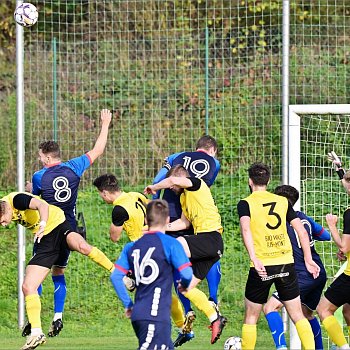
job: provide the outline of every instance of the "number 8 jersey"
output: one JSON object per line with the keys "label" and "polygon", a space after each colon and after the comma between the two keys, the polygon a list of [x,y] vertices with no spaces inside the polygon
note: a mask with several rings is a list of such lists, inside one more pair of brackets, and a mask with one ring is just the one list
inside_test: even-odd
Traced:
{"label": "number 8 jersey", "polygon": [[267,191],[254,191],[252,194],[238,203],[238,211],[239,217],[250,216],[250,227],[253,239],[256,256],[265,266],[269,266],[287,264],[294,262],[291,242],[287,232],[286,222],[290,222],[297,217],[295,212],[285,197],[276,195]]}
{"label": "number 8 jersey", "polygon": [[79,157],[74,158],[66,162],[59,162],[46,167],[34,173],[32,181],[33,181],[33,194],[38,195],[47,202],[56,206],[62,209],[73,230],[76,230],[75,209],[80,179],[85,170],[90,167],[91,161],[88,155],[85,154]]}

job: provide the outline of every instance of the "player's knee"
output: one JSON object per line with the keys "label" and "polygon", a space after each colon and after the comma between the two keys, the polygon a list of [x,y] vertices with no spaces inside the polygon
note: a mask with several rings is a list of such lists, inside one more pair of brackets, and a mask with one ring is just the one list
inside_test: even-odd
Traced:
{"label": "player's knee", "polygon": [[88,244],[85,240],[81,240],[78,244],[77,247],[77,251],[82,254],[85,255],[91,254],[90,253],[92,249],[92,246]]}
{"label": "player's knee", "polygon": [[38,289],[34,287],[30,282],[25,280],[22,285],[22,291],[25,296],[32,294],[35,294],[37,290]]}

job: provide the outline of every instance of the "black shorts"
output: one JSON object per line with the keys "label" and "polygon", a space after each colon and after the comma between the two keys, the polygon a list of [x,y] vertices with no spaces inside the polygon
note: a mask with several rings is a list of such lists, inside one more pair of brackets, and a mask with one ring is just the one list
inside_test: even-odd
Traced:
{"label": "black shorts", "polygon": [[338,307],[339,307],[347,303],[350,303],[350,276],[347,275],[343,273],[338,277],[336,278],[328,288],[324,294],[325,297],[334,305]]}
{"label": "black shorts", "polygon": [[173,344],[171,338],[171,324],[169,319],[169,322],[153,321],[145,321],[140,320],[136,321],[132,321],[132,325],[139,342],[139,346],[138,349],[167,349],[172,350],[174,349]]}
{"label": "black shorts", "polygon": [[55,265],[62,267],[65,267],[60,260],[67,256],[67,250],[69,253],[69,249],[66,241],[66,237],[68,233],[72,232],[70,224],[66,220],[51,231],[51,232],[41,238],[40,243],[35,242],[34,247],[35,253],[31,259],[28,263],[28,265],[36,265],[45,267],[50,268]]}
{"label": "black shorts", "polygon": [[260,304],[267,303],[270,287],[274,284],[279,296],[279,300],[284,301],[292,300],[300,295],[296,271],[295,270],[293,262],[292,264],[288,264],[272,266],[265,266],[267,273],[267,277],[261,278],[253,267],[250,268],[248,278],[246,283],[245,296],[249,301]]}
{"label": "black shorts", "polygon": [[189,248],[191,255],[190,261],[192,262],[193,273],[195,277],[201,280],[205,278],[213,264],[217,262],[221,257],[224,249],[223,244],[222,235],[216,231],[211,232],[201,233],[196,235],[184,236]]}

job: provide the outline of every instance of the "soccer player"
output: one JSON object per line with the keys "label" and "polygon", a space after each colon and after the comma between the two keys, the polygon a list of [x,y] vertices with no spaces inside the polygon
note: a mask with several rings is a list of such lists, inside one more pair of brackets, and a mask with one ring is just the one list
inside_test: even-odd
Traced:
{"label": "soccer player", "polygon": [[[55,205],[63,210],[66,218],[71,226],[72,230],[77,231],[76,212],[76,205],[78,190],[80,179],[83,174],[97,158],[103,154],[106,145],[109,127],[112,115],[108,109],[103,109],[100,116],[102,125],[100,133],[93,148],[85,154],[79,157],[71,159],[66,162],[61,162],[60,147],[55,141],[48,141],[42,142],[39,146],[39,158],[44,167],[33,174],[32,182],[28,182],[26,186],[26,191],[36,195],[40,195],[47,203]],[[70,253],[69,249],[61,252],[61,255],[52,268],[51,272],[54,285],[54,317],[48,333],[50,337],[57,336],[63,328],[63,312],[67,291],[64,273],[67,266]],[[27,323],[24,328],[22,334],[24,336],[30,334],[30,323]],[[39,290],[40,296],[42,291],[40,285]]]}
{"label": "soccer player", "polygon": [[25,297],[26,309],[28,320],[31,325],[31,332],[28,336],[22,350],[31,350],[46,342],[46,338],[42,331],[41,324],[41,305],[40,298],[38,294],[38,288],[48,274],[53,265],[55,265],[61,254],[66,250],[75,250],[82,254],[87,256],[95,262],[109,271],[112,272],[114,268],[113,264],[99,249],[88,244],[82,236],[72,230],[70,225],[66,219],[63,211],[59,208],[46,202],[39,198],[27,193],[13,192],[4,197],[0,201],[0,225],[6,226],[13,222],[20,224],[28,229],[35,235],[35,254],[28,263],[26,270],[22,288]]}
{"label": "soccer player", "polygon": [[194,275],[188,290],[184,295],[200,310],[205,313],[211,323],[212,334],[211,339],[212,345],[219,339],[227,320],[224,316],[220,315],[215,308],[206,297],[199,289],[195,288],[200,281],[205,278],[212,265],[218,261],[222,255],[223,251],[223,247],[221,218],[209,188],[203,180],[194,177],[190,177],[188,171],[181,165],[176,165],[170,169],[167,175],[168,177],[156,184],[149,185],[144,189],[144,193],[154,195],[158,190],[169,188],[180,195],[180,200],[182,211],[181,218],[168,224],[165,231],[176,231],[185,230],[192,224],[194,235],[189,235],[181,236],[177,238],[184,248],[186,253],[192,264]]}
{"label": "soccer player", "polygon": [[[190,176],[202,179],[210,187],[214,182],[220,169],[220,163],[215,157],[217,153],[217,143],[215,139],[208,135],[203,135],[197,142],[195,151],[175,153],[165,158],[163,166],[153,180],[153,185],[166,178],[167,173],[174,165],[183,165],[188,171]],[[209,271],[206,277],[208,284],[209,294],[209,298],[217,307],[218,303],[217,293],[221,277],[220,261],[217,261]],[[180,196],[170,189],[164,189],[162,197],[169,203],[170,223],[180,218],[182,213],[180,201]],[[177,325],[182,330],[184,325],[191,330],[189,323],[195,319],[195,314],[191,307],[191,302],[180,293],[178,293],[180,299],[184,307],[186,318],[181,317],[182,309],[176,311],[173,303],[173,314],[179,312]],[[174,343],[175,347],[180,346],[194,337],[193,331],[186,333],[180,331],[177,338]],[[186,230],[165,232],[174,237],[186,235],[194,233],[192,227]],[[160,197],[160,190],[152,197],[155,199]]]}
{"label": "soccer player", "polygon": [[121,237],[123,229],[124,229],[130,241],[134,241],[138,239],[142,236],[142,231],[145,224],[146,206],[149,201],[143,194],[136,192],[124,192],[120,187],[117,178],[111,174],[104,174],[94,180],[93,184],[97,189],[101,198],[108,204],[112,204],[114,207],[112,213],[112,222],[110,228],[110,239],[114,242],[118,242]]}
{"label": "soccer player", "polygon": [[[147,205],[146,218],[149,230],[139,240],[127,244],[115,264],[115,269],[111,276],[111,280],[118,296],[121,300],[125,308],[125,316],[132,319],[132,325],[139,341],[139,349],[174,349],[171,340],[171,324],[170,317],[172,281],[173,269],[177,270],[180,274],[179,289],[185,293],[192,279],[192,268],[182,246],[176,239],[164,234],[166,226],[169,222],[169,211],[167,202],[163,200],[154,200]],[[130,269],[136,280],[136,287],[135,302],[133,303],[127,292],[123,279]]]}
{"label": "soccer player", "polygon": [[[322,323],[333,343],[337,345],[339,349],[350,349],[341,327],[334,315],[335,311],[340,307],[343,306],[343,313],[348,325],[349,323],[350,283],[350,263],[349,259],[350,251],[350,208],[345,210],[343,217],[343,234],[341,238],[337,228],[338,217],[336,215],[328,214],[325,216],[332,236],[335,243],[338,247],[341,253],[347,257],[347,264],[343,273],[333,281],[324,294],[317,308],[318,313]],[[339,158],[334,152],[330,152],[328,155],[329,160],[331,160],[338,174],[344,188],[349,195],[350,193],[350,171],[345,172],[342,166]]]}
{"label": "soccer player", "polygon": [[284,304],[291,318],[295,325],[304,349],[315,349],[315,344],[311,326],[303,314],[301,307],[297,277],[294,266],[292,247],[287,231],[287,221],[296,231],[303,251],[306,269],[314,278],[318,277],[320,268],[312,259],[308,234],[287,199],[266,191],[270,178],[270,169],[265,164],[255,163],[248,168],[249,180],[249,186],[252,193],[247,198],[240,200],[237,206],[243,240],[251,262],[245,292],[245,312],[244,323],[242,327],[242,350],[255,349],[257,334],[256,326],[263,304],[267,302],[270,287],[274,283],[280,299]]}
{"label": "soccer player", "polygon": [[[319,275],[315,280],[307,270],[304,260],[304,255],[298,238],[292,226],[287,223],[287,231],[292,245],[295,268],[297,274],[303,313],[310,323],[314,336],[316,350],[323,350],[322,335],[320,324],[317,319],[313,314],[321,298],[322,292],[327,280],[326,272],[320,257],[315,249],[315,244],[314,240],[325,241],[330,241],[330,236],[329,232],[311,218],[307,216],[301,211],[296,211],[297,216],[301,221],[309,237],[312,258],[320,268]],[[277,349],[287,349],[286,340],[283,333],[283,323],[280,314],[277,312],[282,308],[283,304],[280,300],[276,291],[264,306],[263,310],[268,323]],[[275,188],[274,193],[287,198],[292,208],[299,199],[299,193],[297,189],[289,185],[282,185]]]}

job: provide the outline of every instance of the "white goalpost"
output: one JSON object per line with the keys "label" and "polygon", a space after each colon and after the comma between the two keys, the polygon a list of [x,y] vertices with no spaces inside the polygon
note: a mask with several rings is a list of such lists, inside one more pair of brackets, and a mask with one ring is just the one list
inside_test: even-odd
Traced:
{"label": "white goalpost", "polygon": [[[325,214],[331,210],[341,218],[342,214],[341,206],[348,202],[347,196],[338,185],[337,177],[331,169],[331,165],[326,159],[327,152],[335,150],[345,158],[348,154],[348,145],[346,136],[348,129],[350,110],[350,104],[312,104],[308,105],[289,105],[288,132],[288,183],[298,189],[300,193],[300,199],[294,207],[297,211],[301,209],[324,225]],[[332,242],[317,242],[317,249],[325,265],[329,281],[335,276],[340,266],[334,257],[336,250]],[[300,341],[293,323],[289,321],[290,331],[290,349],[301,349]],[[344,164],[344,168],[350,167]]]}

